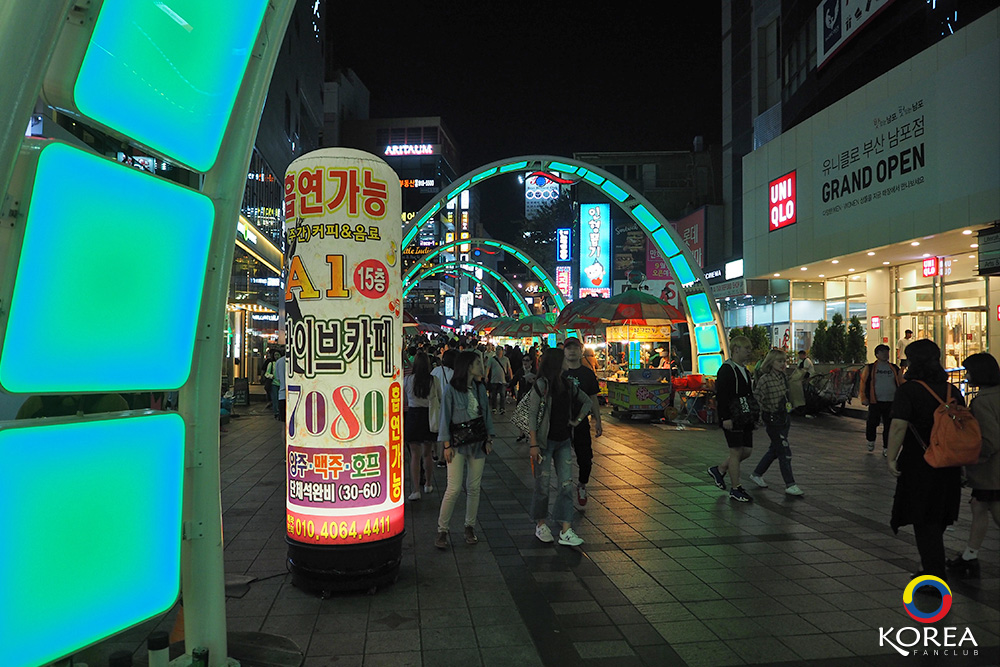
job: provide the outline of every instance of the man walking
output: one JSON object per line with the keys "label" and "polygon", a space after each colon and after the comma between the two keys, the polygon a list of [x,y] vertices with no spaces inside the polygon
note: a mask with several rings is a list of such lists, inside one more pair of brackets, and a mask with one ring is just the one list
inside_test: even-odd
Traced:
{"label": "man walking", "polygon": [[874,451],[878,424],[882,423],[883,457],[887,456],[888,441],[892,407],[897,387],[903,382],[901,369],[896,365],[889,362],[890,350],[887,345],[881,344],[875,347],[876,362],[864,366],[860,381],[860,396],[862,405],[868,406],[868,413],[866,427],[867,448],[869,453]]}
{"label": "man walking", "polygon": [[904,338],[897,340],[896,345],[897,362],[902,362],[905,358],[905,350],[913,338],[913,331],[908,329],[904,333]]}
{"label": "man walking", "polygon": [[[603,430],[598,400],[600,389],[596,375],[593,370],[582,364],[583,346],[578,338],[570,337],[564,342],[564,376],[576,382],[582,392],[589,396],[592,403],[591,413],[594,417],[594,436],[601,437]],[[593,457],[589,416],[587,416],[572,430],[572,442],[576,454],[579,470],[579,480],[577,492],[577,503],[581,508],[587,505],[587,486],[591,474]]]}
{"label": "man walking", "polygon": [[730,342],[731,358],[725,362],[718,371],[716,385],[717,409],[729,452],[728,456],[720,465],[711,467],[708,471],[717,487],[726,491],[725,475],[728,471],[732,486],[729,499],[739,502],[749,502],[753,499],[743,488],[740,481],[740,463],[752,454],[752,442],[755,417],[751,411],[752,388],[749,374],[745,366],[752,356],[752,345],[749,339],[743,336],[736,336]]}

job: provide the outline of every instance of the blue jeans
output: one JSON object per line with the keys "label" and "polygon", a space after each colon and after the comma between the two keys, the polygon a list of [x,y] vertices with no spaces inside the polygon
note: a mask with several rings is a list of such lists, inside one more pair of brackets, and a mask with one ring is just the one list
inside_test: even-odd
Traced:
{"label": "blue jeans", "polygon": [[761,459],[754,470],[755,475],[762,476],[773,462],[777,458],[782,476],[787,487],[795,484],[791,463],[791,452],[788,437],[790,425],[790,419],[786,416],[785,424],[771,425],[766,425],[765,429],[770,439],[769,449]]}
{"label": "blue jeans", "polygon": [[573,450],[571,438],[563,441],[548,441],[541,463],[533,465],[534,487],[531,506],[531,516],[536,522],[547,518],[549,514],[549,505],[551,469],[549,463],[551,461],[556,471],[558,492],[551,513],[551,518],[557,522],[571,523],[575,514],[571,489],[572,485],[572,471],[571,462]]}

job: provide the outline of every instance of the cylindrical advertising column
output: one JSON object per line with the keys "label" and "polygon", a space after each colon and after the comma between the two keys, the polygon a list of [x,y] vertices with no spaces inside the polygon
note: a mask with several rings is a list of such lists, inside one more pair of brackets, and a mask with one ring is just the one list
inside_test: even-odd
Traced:
{"label": "cylindrical advertising column", "polygon": [[293,161],[284,179],[286,249],[285,276],[286,375],[285,380],[286,498],[288,558],[295,586],[320,592],[369,588],[393,582],[398,574],[404,525],[403,487],[402,372],[401,196],[398,175],[380,158],[358,150],[336,148],[316,150]]}

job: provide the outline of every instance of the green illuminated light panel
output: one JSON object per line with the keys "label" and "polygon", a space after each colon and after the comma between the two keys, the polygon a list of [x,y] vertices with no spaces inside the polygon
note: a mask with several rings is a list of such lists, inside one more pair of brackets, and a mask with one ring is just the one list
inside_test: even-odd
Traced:
{"label": "green illuminated light panel", "polygon": [[81,113],[163,154],[200,171],[208,171],[215,162],[267,5],[267,0],[171,0],[167,3],[129,0],[104,0],[75,85],[74,102]]}
{"label": "green illuminated light panel", "polygon": [[689,313],[693,322],[697,325],[710,323],[714,323],[714,318],[709,303],[707,295],[703,293],[697,293],[686,297]]}
{"label": "green illuminated light panel", "polygon": [[47,393],[97,392],[180,388],[189,376],[215,209],[209,198],[190,190],[61,143],[50,143],[39,154],[7,324],[0,352],[0,385],[12,393]]}
{"label": "green illuminated light panel", "polygon": [[673,268],[676,277],[683,286],[694,282],[697,280],[684,256],[679,254],[669,259],[670,264]]}
{"label": "green illuminated light panel", "polygon": [[698,355],[698,372],[705,375],[709,375],[713,376],[717,375],[720,368],[724,361],[721,354]]}
{"label": "green illuminated light panel", "polygon": [[4,649],[3,664],[12,667],[44,665],[170,609],[179,593],[184,432],[184,422],[178,414],[157,415],[44,426],[17,426],[0,431],[0,529],[5,537],[0,544],[0,645]]}
{"label": "green illuminated light panel", "polygon": [[636,219],[642,224],[644,228],[651,232],[660,228],[661,227],[660,223],[649,211],[645,206],[640,204],[633,209],[632,212]]}
{"label": "green illuminated light panel", "polygon": [[695,327],[695,331],[698,354],[716,353],[721,352],[721,345],[717,328],[713,325],[699,326]]}
{"label": "green illuminated light panel", "polygon": [[628,193],[609,180],[606,181],[600,186],[603,191],[620,203],[625,202],[628,197]]}

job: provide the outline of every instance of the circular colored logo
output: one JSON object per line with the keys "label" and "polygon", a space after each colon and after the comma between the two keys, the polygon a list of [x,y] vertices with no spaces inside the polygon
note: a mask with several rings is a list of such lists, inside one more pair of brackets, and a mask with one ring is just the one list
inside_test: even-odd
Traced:
{"label": "circular colored logo", "polygon": [[389,283],[389,274],[384,264],[375,259],[370,259],[360,262],[355,270],[354,279],[355,287],[366,297],[372,299],[380,298],[387,292]]}
{"label": "circular colored logo", "polygon": [[[922,575],[912,579],[904,590],[903,595],[904,607],[908,615],[916,621],[923,623],[934,623],[944,618],[950,610],[952,605],[952,593],[947,583],[938,577],[927,575]],[[924,586],[931,586],[940,592],[942,599],[940,607],[936,610],[928,613],[920,611],[914,603],[914,591]]]}

